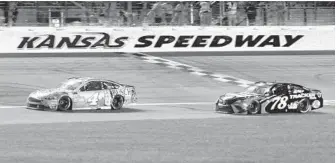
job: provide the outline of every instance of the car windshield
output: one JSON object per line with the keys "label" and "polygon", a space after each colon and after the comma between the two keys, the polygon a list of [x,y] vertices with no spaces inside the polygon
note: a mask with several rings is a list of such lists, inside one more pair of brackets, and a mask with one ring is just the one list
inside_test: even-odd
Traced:
{"label": "car windshield", "polygon": [[84,82],[80,80],[70,80],[63,82],[59,87],[63,89],[70,90],[74,90],[80,86],[80,85]]}
{"label": "car windshield", "polygon": [[245,92],[259,94],[263,94],[267,91],[267,87],[255,86],[251,86],[247,88],[246,87]]}

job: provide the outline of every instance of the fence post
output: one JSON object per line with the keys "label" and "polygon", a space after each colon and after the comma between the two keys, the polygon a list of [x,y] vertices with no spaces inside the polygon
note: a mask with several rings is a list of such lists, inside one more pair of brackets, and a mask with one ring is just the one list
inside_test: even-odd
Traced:
{"label": "fence post", "polygon": [[265,5],[265,7],[263,9],[263,25],[266,26],[267,26],[267,5]]}
{"label": "fence post", "polygon": [[315,0],[314,5],[314,23],[316,23],[317,19],[317,3]]}
{"label": "fence post", "polygon": [[133,20],[133,16],[132,5],[132,1],[128,1],[127,4],[127,14],[125,15],[127,18],[127,24],[128,26],[132,26]]}
{"label": "fence post", "polygon": [[141,21],[143,25],[145,22],[144,23],[147,12],[147,3],[149,2],[144,1],[143,4],[141,11],[140,22],[141,24]]}
{"label": "fence post", "polygon": [[64,25],[64,13],[63,8],[60,12],[61,16],[60,14],[60,27],[63,27]]}
{"label": "fence post", "polygon": [[51,11],[50,7],[48,10],[48,22],[50,28],[52,25]]}
{"label": "fence post", "polygon": [[192,26],[194,23],[194,14],[193,5],[191,2],[190,7],[190,20]]}
{"label": "fence post", "polygon": [[223,14],[225,7],[225,3],[223,3],[223,1],[218,2],[221,4],[219,4],[220,8],[220,12],[219,21],[219,25],[222,26],[223,24],[223,20],[222,22],[223,18]]}
{"label": "fence post", "polygon": [[307,2],[305,2],[304,9],[304,25],[307,25],[307,10],[306,12],[307,6]]}
{"label": "fence post", "polygon": [[14,6],[14,2],[9,2],[8,7],[8,25],[9,27],[13,26],[13,18],[14,14],[13,16]]}
{"label": "fence post", "polygon": [[68,4],[66,0],[64,3],[65,4],[64,13],[64,20],[63,18],[64,22],[62,23],[67,24],[67,20],[69,12],[68,14]]}
{"label": "fence post", "polygon": [[287,21],[291,20],[290,19],[290,12],[291,2],[287,2],[287,7],[288,5],[287,10]]}

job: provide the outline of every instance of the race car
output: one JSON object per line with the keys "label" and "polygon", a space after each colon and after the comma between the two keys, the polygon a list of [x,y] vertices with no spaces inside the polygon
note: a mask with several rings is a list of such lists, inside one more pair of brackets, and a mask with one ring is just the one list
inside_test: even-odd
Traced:
{"label": "race car", "polygon": [[88,77],[74,77],[70,78],[62,83],[56,88],[52,89],[38,90],[30,94],[27,99],[27,108],[32,109],[50,109],[60,111],[64,111],[76,109],[96,109],[109,108],[113,110],[117,110],[122,109],[123,106],[129,104],[137,102],[135,87],[130,85],[122,84],[109,80],[92,78]]}
{"label": "race car", "polygon": [[251,114],[272,113],[287,112],[306,113],[312,110],[318,109],[323,107],[323,99],[321,91],[319,90],[307,88],[298,84],[290,83],[268,82],[261,81],[253,84],[246,88],[244,92],[231,93],[227,93],[219,97],[216,103],[215,107],[215,111],[220,113],[231,114],[237,113],[244,114]]}

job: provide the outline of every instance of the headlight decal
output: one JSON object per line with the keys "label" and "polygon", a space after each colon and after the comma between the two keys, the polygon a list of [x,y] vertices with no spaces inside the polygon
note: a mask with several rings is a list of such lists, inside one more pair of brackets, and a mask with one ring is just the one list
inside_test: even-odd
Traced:
{"label": "headlight decal", "polygon": [[56,100],[57,99],[56,96],[49,96],[44,98],[47,100]]}

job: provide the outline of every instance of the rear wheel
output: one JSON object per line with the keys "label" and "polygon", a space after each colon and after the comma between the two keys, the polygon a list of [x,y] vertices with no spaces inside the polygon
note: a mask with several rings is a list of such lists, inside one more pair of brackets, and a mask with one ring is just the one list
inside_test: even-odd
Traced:
{"label": "rear wheel", "polygon": [[124,102],[124,98],[122,96],[118,95],[116,96],[115,96],[112,102],[111,107],[112,110],[120,110],[123,106]]}
{"label": "rear wheel", "polygon": [[60,98],[58,102],[57,112],[58,111],[64,111],[71,110],[72,108],[72,101],[70,97],[68,96],[64,96]]}
{"label": "rear wheel", "polygon": [[298,104],[298,105],[297,109],[299,113],[309,113],[307,112],[311,111],[311,107],[309,103],[309,101],[306,97],[305,99],[302,99]]}
{"label": "rear wheel", "polygon": [[254,100],[248,105],[247,110],[247,114],[260,114],[261,112],[261,106],[259,102],[255,100]]}

